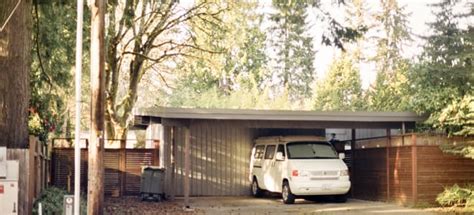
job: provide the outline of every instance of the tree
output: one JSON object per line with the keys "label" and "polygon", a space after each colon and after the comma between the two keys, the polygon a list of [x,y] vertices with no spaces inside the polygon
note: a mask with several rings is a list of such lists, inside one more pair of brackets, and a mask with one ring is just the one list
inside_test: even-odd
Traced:
{"label": "tree", "polygon": [[[172,59],[176,60],[181,57],[191,55],[189,50],[213,51],[202,49],[195,39],[194,32],[190,31],[188,26],[195,22],[202,22],[200,27],[203,31],[220,25],[220,20],[216,17],[225,10],[219,4],[200,0],[186,9],[176,1],[162,1],[128,0],[122,3],[111,1],[108,6],[108,17],[109,23],[107,33],[108,46],[106,56],[106,130],[109,138],[126,139],[132,109],[137,101],[137,91],[141,81],[146,72],[153,70],[163,73],[168,60]],[[125,85],[125,89],[120,88]]]}
{"label": "tree", "polygon": [[30,94],[29,83],[29,77],[31,57],[31,8],[32,4],[31,0],[21,1],[7,0],[2,2],[0,10],[0,108],[0,146],[6,146],[10,148],[24,148],[28,146],[28,107]]}
{"label": "tree", "polygon": [[350,58],[344,53],[339,59],[334,61],[326,75],[325,79],[318,82],[316,88],[313,100],[313,109],[323,111],[357,111],[363,109],[364,103],[362,99],[362,90],[361,86],[360,73],[358,69],[354,67],[354,64]]}
{"label": "tree", "polygon": [[406,90],[408,88],[406,74],[409,64],[402,56],[403,46],[408,42],[412,40],[408,26],[408,16],[405,11],[405,7],[400,7],[396,0],[381,0],[381,6],[382,10],[374,16],[376,20],[380,25],[382,35],[376,39],[377,47],[376,55],[372,59],[376,65],[377,75],[375,84],[368,94],[370,102],[370,109],[378,111],[403,111],[408,110],[408,103],[409,99]]}
{"label": "tree", "polygon": [[[238,3],[228,3],[228,10],[219,17],[222,21],[221,28],[216,28],[210,29],[214,37],[209,37],[208,32],[199,31],[200,23],[191,26],[196,35],[196,40],[201,41],[200,44],[207,49],[218,50],[217,53],[204,52],[197,50],[199,58],[186,58],[181,62],[177,68],[178,79],[174,88],[169,97],[169,105],[174,106],[217,107],[241,107],[252,108],[251,104],[255,104],[255,96],[259,95],[259,91],[263,89],[263,83],[266,71],[266,66],[267,58],[265,52],[265,33],[260,30],[260,26],[262,19],[262,15],[256,13],[257,2],[240,2]],[[233,96],[245,94],[249,104],[238,104],[233,102]]]}
{"label": "tree", "polygon": [[[454,14],[454,8],[463,2],[445,0],[439,3],[431,5],[435,11],[436,20],[432,23],[428,23],[432,30],[433,34],[425,38],[426,42],[421,55],[419,64],[409,71],[410,84],[413,97],[412,105],[415,111],[419,113],[431,115],[428,123],[433,124],[437,121],[443,109],[453,102],[462,100],[466,96],[471,95],[474,90],[473,56],[474,44],[474,29],[471,25],[465,29],[461,29],[458,24],[458,19],[461,14]],[[462,16],[469,18],[473,15],[472,10]]]}
{"label": "tree", "polygon": [[271,56],[271,62],[275,65],[271,67],[272,74],[272,79],[276,80],[275,93],[277,95],[284,89],[288,90],[291,101],[300,101],[311,96],[311,90],[310,86],[314,79],[314,71],[313,61],[315,53],[313,50],[312,37],[308,36],[306,30],[307,25],[306,20],[307,15],[306,10],[309,5],[303,1],[284,2],[286,1],[273,1],[273,6],[277,11],[270,15],[270,19],[274,25],[270,28],[271,41],[270,48],[275,52]]}
{"label": "tree", "polygon": [[[38,136],[45,142],[51,132],[56,135],[66,135],[66,137],[71,137],[71,118],[74,105],[74,97],[72,96],[72,78],[74,70],[74,60],[76,16],[76,10],[74,2],[70,1],[61,2],[55,1],[42,2],[36,1],[33,8],[33,18],[34,22],[32,31],[33,41],[31,52],[32,56],[30,79],[31,97],[30,101],[29,126],[30,134]],[[85,55],[88,55],[88,48],[89,35],[85,34],[84,42],[85,50]],[[82,116],[88,116],[89,110],[84,108]],[[89,96],[84,94],[83,101],[88,101]],[[88,65],[88,58],[84,57],[84,64]],[[84,82],[88,81],[87,74],[84,78]],[[86,11],[86,20],[90,17]],[[89,30],[87,23],[85,32]],[[85,82],[84,86],[88,86]]]}

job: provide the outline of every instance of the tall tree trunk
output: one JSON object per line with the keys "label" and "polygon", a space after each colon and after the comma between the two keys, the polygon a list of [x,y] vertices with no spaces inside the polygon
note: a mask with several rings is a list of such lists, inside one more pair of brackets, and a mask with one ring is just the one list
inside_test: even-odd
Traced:
{"label": "tall tree trunk", "polygon": [[88,191],[88,205],[87,214],[94,215],[103,214],[104,184],[104,165],[103,161],[104,147],[104,125],[105,103],[105,22],[105,0],[92,0],[91,5],[91,63],[91,104],[91,133],[89,149],[89,164]]}
{"label": "tall tree trunk", "polygon": [[29,77],[31,57],[31,8],[32,4],[31,0],[22,0],[17,7],[18,0],[2,0],[0,12],[0,29],[6,22],[8,16],[12,15],[5,27],[0,33],[0,146],[6,146],[10,148],[26,148],[28,144],[28,111],[30,90],[29,89]]}

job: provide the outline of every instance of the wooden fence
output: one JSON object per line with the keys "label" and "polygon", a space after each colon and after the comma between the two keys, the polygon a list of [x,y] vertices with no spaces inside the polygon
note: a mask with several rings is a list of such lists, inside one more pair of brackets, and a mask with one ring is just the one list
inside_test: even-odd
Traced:
{"label": "wooden fence", "polygon": [[[122,148],[120,149],[105,149],[104,156],[104,187],[105,195],[112,196],[135,195],[139,193],[140,187],[140,178],[142,167],[147,166],[159,166],[159,153],[158,148],[152,149],[128,149]],[[54,148],[52,154],[52,166],[51,170],[52,180],[52,184],[70,191],[74,188],[74,148]],[[87,191],[87,186],[88,170],[87,172],[88,160],[87,149],[81,149],[81,190]]]}
{"label": "wooden fence", "polygon": [[41,192],[49,183],[49,159],[46,146],[39,141],[37,137],[30,136],[28,149],[7,149],[7,160],[19,160],[19,180],[18,184],[19,190],[18,214],[31,214],[32,210],[33,202],[40,196]]}
{"label": "wooden fence", "polygon": [[416,134],[410,134],[406,135],[394,136],[390,138],[382,138],[363,140],[357,141],[354,155],[352,173],[353,193],[354,197],[359,199],[391,201],[406,205],[414,205],[418,203],[424,203],[435,204],[436,196],[443,191],[445,187],[456,184],[474,183],[474,160],[457,156],[447,154],[442,152],[438,146],[442,143],[447,143],[459,140],[449,139],[443,136],[424,135]]}

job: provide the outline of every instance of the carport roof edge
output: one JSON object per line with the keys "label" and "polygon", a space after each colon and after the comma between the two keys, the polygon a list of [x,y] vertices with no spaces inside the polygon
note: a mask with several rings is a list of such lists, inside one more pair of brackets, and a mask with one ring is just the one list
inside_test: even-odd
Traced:
{"label": "carport roof edge", "polygon": [[420,122],[426,120],[426,116],[420,116],[413,112],[357,112],[319,111],[273,110],[261,110],[239,109],[215,109],[193,108],[181,108],[159,107],[155,107],[151,108],[147,108],[135,109],[133,114],[137,117],[142,116],[157,118],[180,119],[203,119],[226,120],[258,120],[281,121],[323,121],[346,122]]}

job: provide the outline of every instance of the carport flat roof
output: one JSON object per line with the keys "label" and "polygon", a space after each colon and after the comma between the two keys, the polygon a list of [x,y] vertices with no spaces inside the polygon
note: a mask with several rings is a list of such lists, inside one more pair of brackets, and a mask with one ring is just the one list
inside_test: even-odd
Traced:
{"label": "carport flat roof", "polygon": [[281,121],[314,121],[337,122],[370,122],[411,123],[424,121],[426,117],[418,115],[412,112],[347,112],[325,111],[305,111],[283,110],[259,110],[237,109],[214,109],[192,108],[181,108],[159,107],[150,108],[138,109],[134,111],[135,117],[147,117],[163,119],[203,119],[226,120],[244,120]]}

